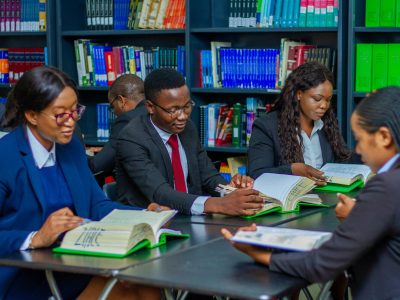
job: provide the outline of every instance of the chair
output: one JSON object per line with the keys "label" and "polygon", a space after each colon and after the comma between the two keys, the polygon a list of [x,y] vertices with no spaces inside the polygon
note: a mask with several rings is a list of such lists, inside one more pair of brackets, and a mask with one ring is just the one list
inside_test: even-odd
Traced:
{"label": "chair", "polygon": [[103,190],[105,194],[107,197],[108,198],[114,201],[117,201],[118,197],[117,191],[117,187],[116,182],[110,182],[112,183],[107,183],[103,185]]}

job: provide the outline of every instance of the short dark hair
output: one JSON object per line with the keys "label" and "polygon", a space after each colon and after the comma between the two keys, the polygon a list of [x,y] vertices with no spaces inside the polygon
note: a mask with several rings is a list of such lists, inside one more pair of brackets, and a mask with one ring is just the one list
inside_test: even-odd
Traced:
{"label": "short dark hair", "polygon": [[145,94],[146,99],[151,101],[156,102],[158,94],[163,90],[167,89],[167,90],[171,89],[180,88],[186,84],[185,79],[179,72],[174,69],[170,68],[161,68],[153,71],[147,76],[144,82],[144,86]]}
{"label": "short dark hair", "polygon": [[109,88],[108,97],[111,101],[112,100],[119,96],[122,96],[137,102],[143,100],[144,96],[144,87],[143,80],[139,76],[132,74],[124,74],[116,79]]}
{"label": "short dark hair", "polygon": [[32,110],[31,111],[39,112],[43,110],[56,99],[65,88],[68,87],[72,88],[77,96],[78,94],[75,83],[63,72],[53,67],[41,66],[25,72],[8,95],[7,99],[4,126],[7,127],[13,128],[25,122],[24,112]]}
{"label": "short dark hair", "polygon": [[385,87],[371,93],[360,102],[356,107],[354,111],[359,117],[359,126],[370,133],[374,133],[378,131],[380,127],[387,127],[391,133],[393,139],[394,139],[397,151],[400,151],[400,87]]}

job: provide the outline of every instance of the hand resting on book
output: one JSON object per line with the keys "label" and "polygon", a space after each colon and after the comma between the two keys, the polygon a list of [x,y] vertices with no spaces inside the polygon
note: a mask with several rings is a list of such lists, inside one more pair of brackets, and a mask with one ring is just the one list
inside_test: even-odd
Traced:
{"label": "hand resting on book", "polygon": [[[256,262],[266,265],[269,265],[271,257],[271,252],[262,247],[249,244],[241,243],[234,242],[230,241],[233,236],[231,232],[228,229],[224,228],[222,230],[221,228],[221,233],[226,240],[229,240],[233,247],[242,252],[253,258]],[[253,223],[251,226],[243,227],[239,228],[238,231],[256,231],[257,229],[256,224]]]}
{"label": "hand resting on book", "polygon": [[292,163],[291,166],[292,174],[294,175],[306,177],[311,179],[316,182],[314,183],[317,185],[326,185],[326,179],[324,176],[324,172],[314,168],[311,166],[304,163]]}

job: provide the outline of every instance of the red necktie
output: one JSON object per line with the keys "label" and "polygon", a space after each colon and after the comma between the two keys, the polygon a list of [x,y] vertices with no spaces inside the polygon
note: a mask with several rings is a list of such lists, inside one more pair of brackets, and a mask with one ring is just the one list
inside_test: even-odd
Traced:
{"label": "red necktie", "polygon": [[174,134],[172,135],[171,135],[167,143],[171,146],[172,150],[172,163],[174,178],[175,190],[183,192],[187,192],[183,170],[180,157],[178,141],[177,136],[178,135]]}

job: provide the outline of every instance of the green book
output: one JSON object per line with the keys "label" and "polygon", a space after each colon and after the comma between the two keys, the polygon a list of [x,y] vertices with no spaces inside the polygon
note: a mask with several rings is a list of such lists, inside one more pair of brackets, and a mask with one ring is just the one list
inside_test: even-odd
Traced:
{"label": "green book", "polygon": [[381,0],[366,0],[365,20],[365,26],[368,27],[379,27],[380,25],[380,4]]}
{"label": "green book", "polygon": [[315,8],[314,1],[314,0],[308,2],[306,18],[306,27],[314,27]]}
{"label": "green book", "polygon": [[114,257],[124,257],[145,247],[152,248],[165,244],[168,237],[181,237],[185,238],[189,236],[178,231],[162,228],[161,227],[171,219],[178,211],[172,210],[158,212],[131,210],[119,210],[115,209],[101,220],[96,222],[89,222],[78,227],[66,233],[60,247],[54,248],[52,252],[61,253],[80,254],[84,255]]}
{"label": "green book", "polygon": [[387,82],[388,74],[388,44],[373,44],[372,51],[372,78],[371,89],[374,90],[387,86],[388,80]]}
{"label": "green book", "polygon": [[355,91],[360,92],[371,92],[372,64],[372,44],[356,44],[356,69],[355,76],[356,74],[355,83]]}
{"label": "green book", "polygon": [[314,190],[318,192],[319,191],[328,192],[343,193],[347,193],[357,188],[361,188],[364,186],[364,182],[362,180],[358,180],[349,185],[336,184],[332,183],[328,183],[327,185],[323,186],[316,187]]}
{"label": "green book", "polygon": [[241,117],[242,107],[240,103],[237,103],[233,105],[233,109],[232,126],[232,146],[237,147],[239,147],[241,142]]}
{"label": "green book", "polygon": [[395,18],[395,16],[396,0],[381,0],[380,15],[380,26],[383,27],[394,27],[396,23]]}
{"label": "green book", "polygon": [[[264,206],[253,215],[245,218],[252,218],[273,212],[284,213],[295,212],[299,211],[300,206],[310,206],[327,207],[322,201],[317,194],[306,194],[315,187],[315,182],[308,178],[300,176],[270,173],[264,173],[255,180],[252,188],[259,191],[260,195],[265,201]],[[233,188],[225,186],[227,190],[233,190]]]}
{"label": "green book", "polygon": [[400,27],[400,0],[396,0],[395,16],[395,20],[396,22],[395,26],[398,27]]}
{"label": "green book", "polygon": [[396,43],[397,44],[389,44],[388,47],[388,62],[389,60],[388,69],[388,86],[400,86],[400,71],[399,73],[400,67],[400,44]]}

